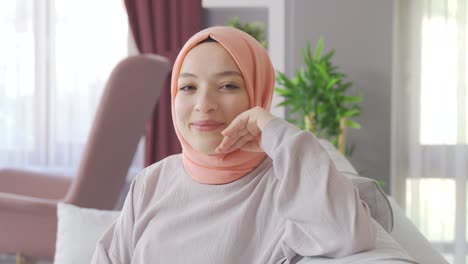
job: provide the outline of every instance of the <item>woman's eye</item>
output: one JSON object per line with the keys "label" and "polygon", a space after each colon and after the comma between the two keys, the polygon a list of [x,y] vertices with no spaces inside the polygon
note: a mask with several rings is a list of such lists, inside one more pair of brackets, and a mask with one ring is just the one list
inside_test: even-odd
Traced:
{"label": "woman's eye", "polygon": [[231,84],[226,84],[222,86],[223,89],[232,90],[238,89],[239,87],[235,85]]}
{"label": "woman's eye", "polygon": [[184,86],[178,89],[181,91],[188,91],[196,89],[192,86],[188,85],[189,86]]}

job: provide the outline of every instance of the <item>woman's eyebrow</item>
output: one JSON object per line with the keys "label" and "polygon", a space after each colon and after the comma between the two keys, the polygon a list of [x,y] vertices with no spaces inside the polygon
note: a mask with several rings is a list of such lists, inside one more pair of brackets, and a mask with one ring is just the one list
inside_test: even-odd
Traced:
{"label": "woman's eyebrow", "polygon": [[[225,71],[219,72],[214,74],[215,77],[219,77],[234,76],[242,77],[242,75],[240,72],[232,70],[227,70],[229,71]],[[179,74],[179,78],[186,78],[188,77],[193,78],[197,78],[197,75],[190,73],[185,72]]]}
{"label": "woman's eyebrow", "polygon": [[216,73],[215,76],[219,77],[230,76],[235,75],[241,77],[242,77],[242,74],[240,72],[236,71],[227,70],[229,71],[224,71]]}
{"label": "woman's eyebrow", "polygon": [[198,77],[194,74],[190,73],[180,73],[179,76],[179,78],[189,77],[196,78]]}

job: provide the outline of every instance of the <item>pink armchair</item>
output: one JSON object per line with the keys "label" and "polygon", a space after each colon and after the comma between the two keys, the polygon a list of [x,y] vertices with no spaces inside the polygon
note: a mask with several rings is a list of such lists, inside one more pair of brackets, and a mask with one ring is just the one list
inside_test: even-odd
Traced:
{"label": "pink armchair", "polygon": [[72,178],[48,175],[32,172],[8,169],[0,169],[0,253],[19,253],[32,258],[51,260],[54,256],[57,224],[57,202],[62,201],[82,207],[102,209],[113,209],[119,197],[140,138],[143,134],[146,123],[157,101],[162,86],[168,74],[169,64],[165,58],[154,55],[139,55],[124,59],[115,68],[111,74],[99,104],[89,137],[76,176]]}

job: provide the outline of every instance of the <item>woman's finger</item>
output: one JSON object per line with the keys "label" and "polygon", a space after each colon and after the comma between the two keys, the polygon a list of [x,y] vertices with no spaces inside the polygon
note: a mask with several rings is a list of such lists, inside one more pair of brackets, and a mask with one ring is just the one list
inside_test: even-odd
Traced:
{"label": "woman's finger", "polygon": [[262,149],[260,141],[256,140],[252,140],[243,145],[240,149],[244,151],[253,152],[264,152],[263,147]]}
{"label": "woman's finger", "polygon": [[225,136],[217,148],[217,152],[224,152],[228,149],[232,147],[242,136],[244,136],[248,134],[248,130],[247,133],[245,128],[243,131],[231,137],[229,136]]}
{"label": "woman's finger", "polygon": [[227,136],[224,136],[221,142],[218,146],[218,148],[225,148],[231,146],[236,140],[236,138]]}
{"label": "woman's finger", "polygon": [[240,137],[244,136],[249,133],[245,128],[240,131],[234,134],[231,135],[233,136],[224,136],[222,141],[221,142],[218,147],[223,148],[227,148],[233,145]]}
{"label": "woman's finger", "polygon": [[239,138],[232,146],[223,150],[223,151],[227,153],[232,152],[238,149],[239,149],[247,143],[253,140],[255,140],[255,137],[249,134],[248,134],[244,136]]}
{"label": "woman's finger", "polygon": [[247,128],[247,124],[248,118],[246,118],[245,113],[245,112],[235,118],[228,127],[221,132],[221,133],[224,137],[221,143],[220,143],[219,147],[223,148],[227,148],[229,147],[241,137],[249,133],[249,132]]}
{"label": "woman's finger", "polygon": [[249,110],[242,113],[235,118],[234,119],[228,127],[221,132],[222,135],[227,136],[233,136],[239,131],[245,128],[246,128],[249,118],[249,111],[251,110]]}
{"label": "woman's finger", "polygon": [[[224,137],[220,144],[216,149],[216,152],[225,153],[231,152],[235,150],[243,147],[248,142],[253,140],[255,141],[257,136],[261,133],[261,129],[258,127],[257,120],[258,112],[263,109],[252,108],[238,115],[231,123],[228,127],[221,132]],[[261,148],[257,142],[256,144],[252,144],[251,148],[261,152]]]}
{"label": "woman's finger", "polygon": [[251,117],[251,118],[248,119],[246,124],[246,128],[249,132],[251,134],[255,136],[256,136],[262,131],[258,128],[257,124],[256,119]]}
{"label": "woman's finger", "polygon": [[249,130],[247,129],[241,129],[238,133],[239,136],[241,137],[246,135],[249,134]]}
{"label": "woman's finger", "polygon": [[225,136],[219,146],[223,148],[226,148],[231,146],[240,138],[250,133],[248,129],[244,128],[236,133],[235,135],[231,136]]}

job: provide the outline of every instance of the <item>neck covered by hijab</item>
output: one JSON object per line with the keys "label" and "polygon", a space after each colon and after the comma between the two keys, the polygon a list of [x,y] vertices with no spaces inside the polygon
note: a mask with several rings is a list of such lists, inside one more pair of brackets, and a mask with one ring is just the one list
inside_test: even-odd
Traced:
{"label": "neck covered by hijab", "polygon": [[225,48],[233,58],[240,70],[245,81],[247,93],[249,97],[249,108],[259,106],[267,110],[270,109],[275,81],[274,69],[266,50],[261,44],[248,34],[235,28],[218,26],[205,29],[196,34],[189,39],[182,48],[175,61],[173,68],[171,82],[172,118],[178,138],[182,146],[182,158],[184,167],[188,174],[197,182],[208,184],[226,184],[237,180],[246,175],[254,169],[262,162],[266,155],[264,152],[248,152],[240,150],[225,154],[207,154],[201,153],[193,149],[189,143],[184,139],[177,127],[176,120],[174,103],[178,88],[178,79],[184,59],[189,51],[207,38],[212,38]]}

